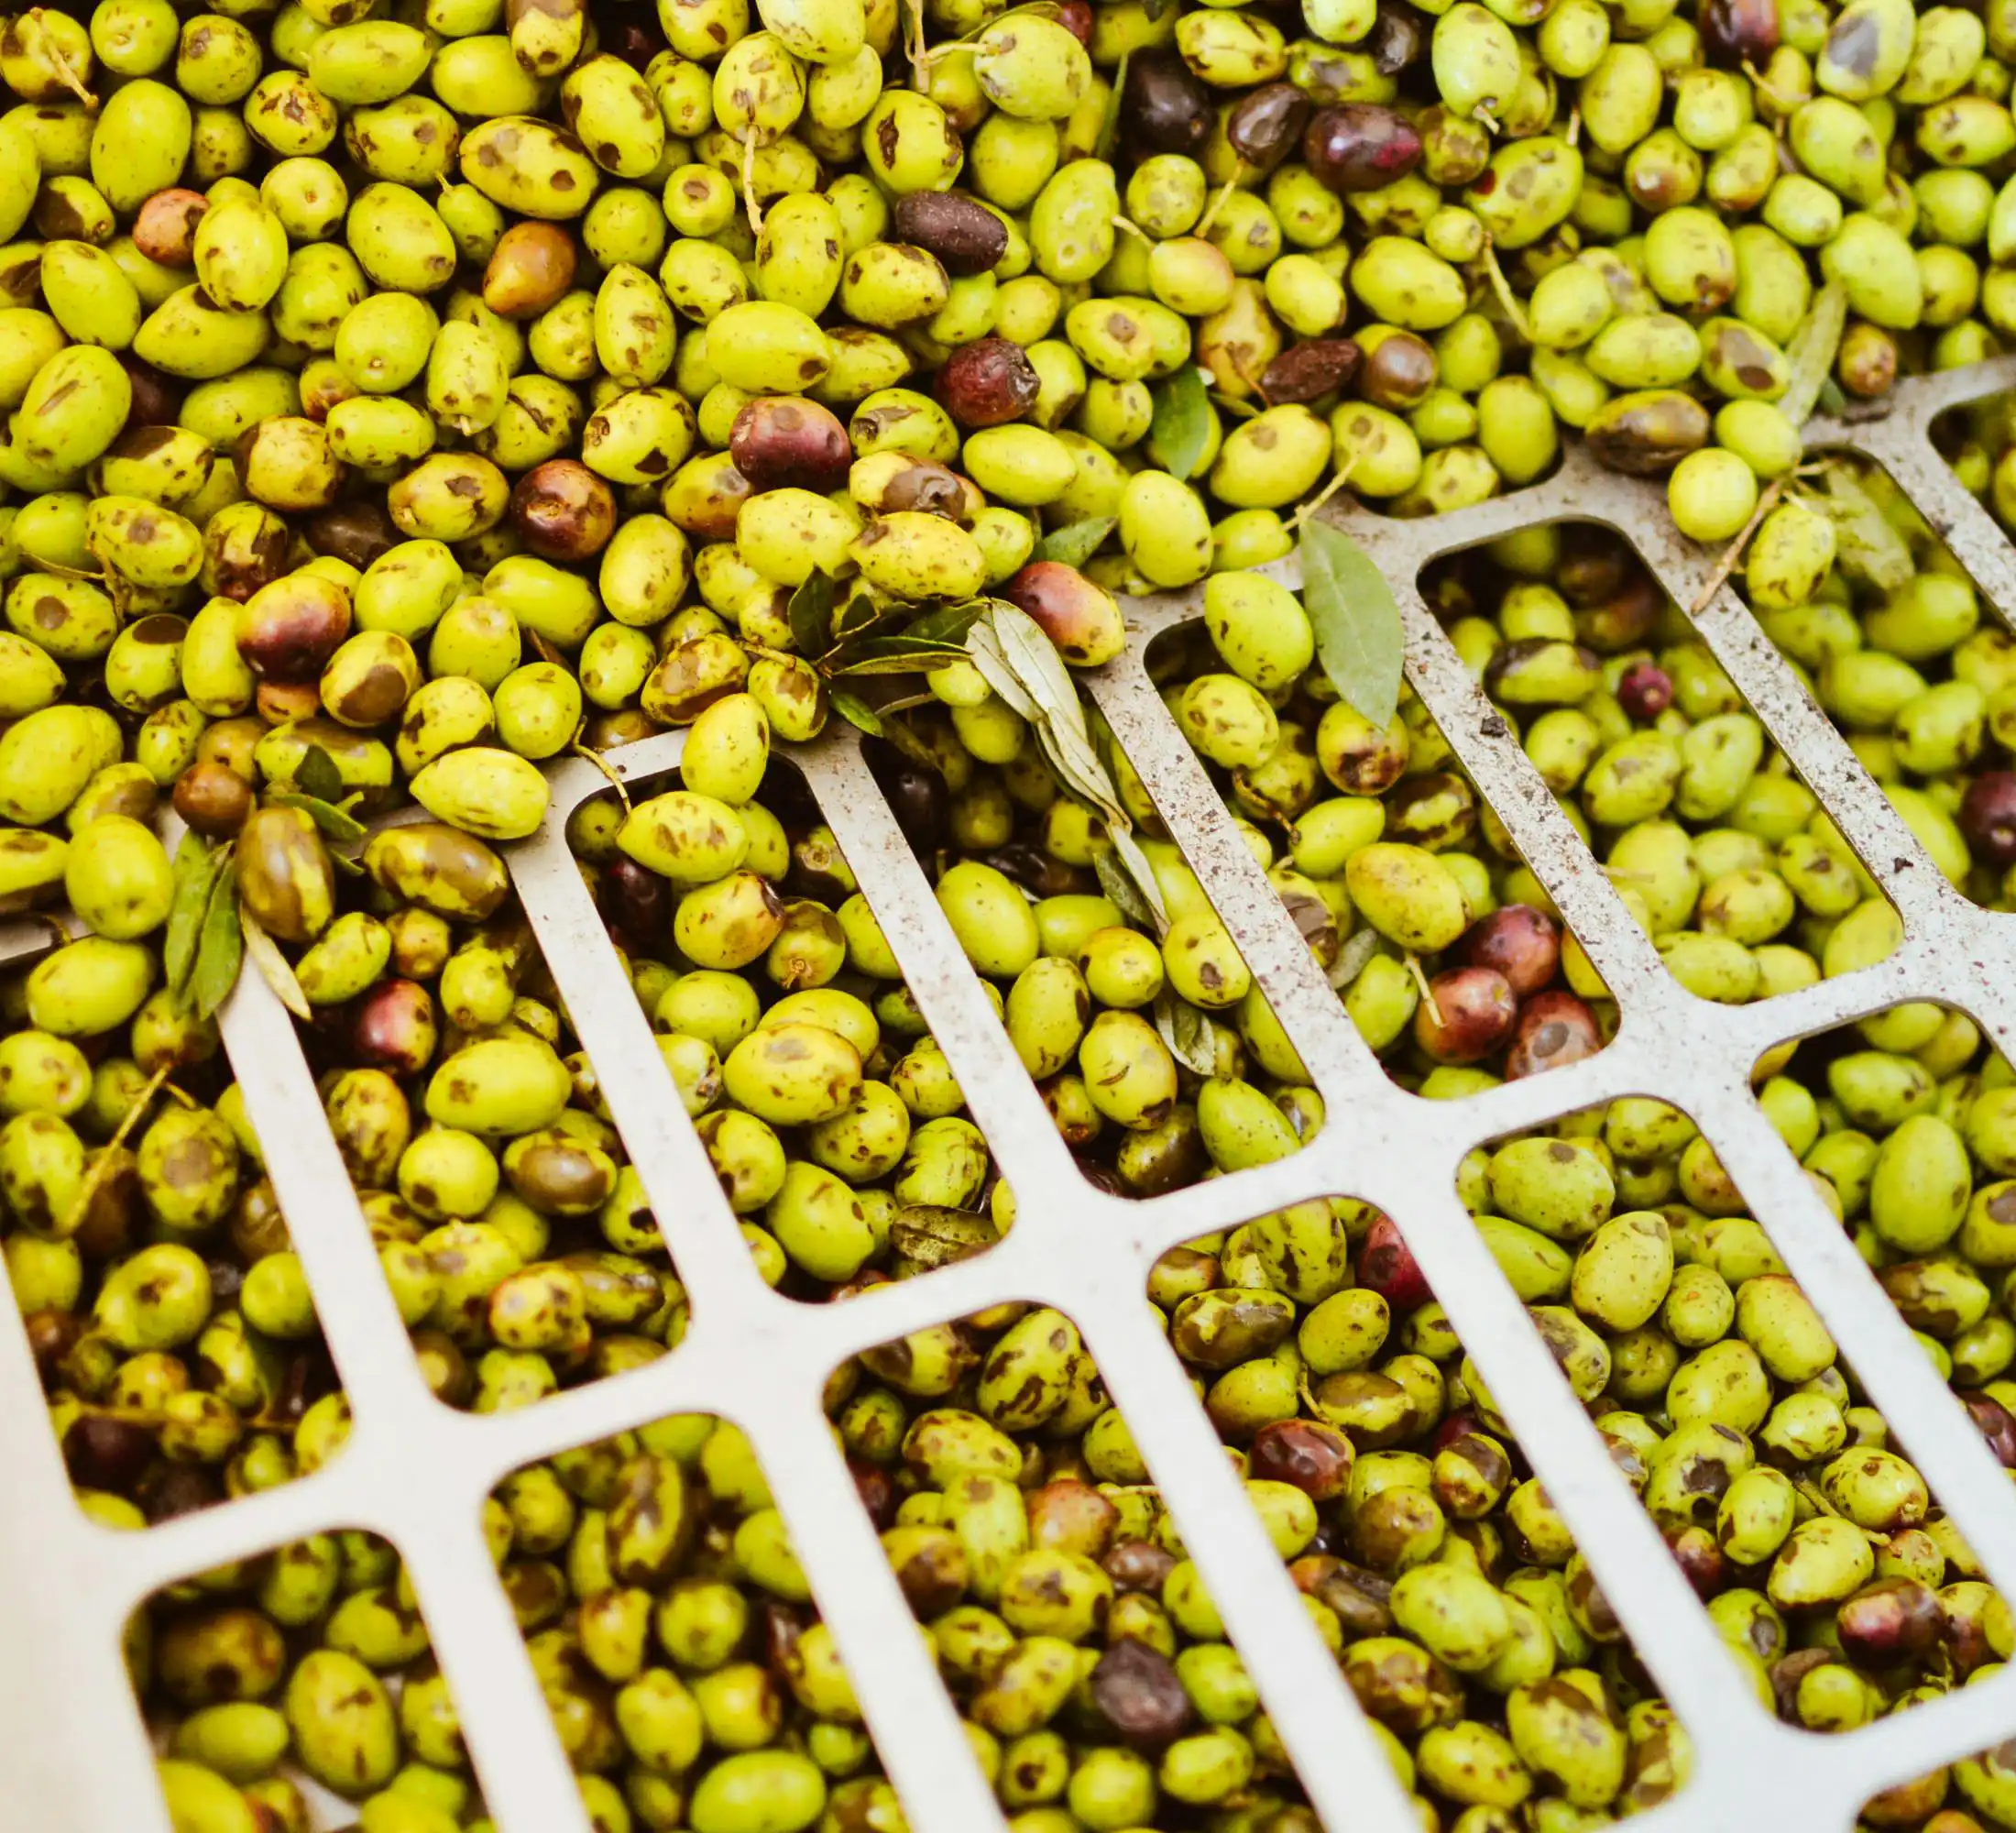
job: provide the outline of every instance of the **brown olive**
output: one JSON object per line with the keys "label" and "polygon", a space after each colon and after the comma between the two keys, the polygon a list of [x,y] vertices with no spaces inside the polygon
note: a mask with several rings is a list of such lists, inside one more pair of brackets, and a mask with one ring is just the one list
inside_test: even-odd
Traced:
{"label": "brown olive", "polygon": [[1073,1553],[1096,1560],[1105,1553],[1120,1517],[1117,1506],[1092,1486],[1077,1478],[1058,1477],[1030,1492],[1025,1501],[1032,1545]]}
{"label": "brown olive", "polygon": [[251,810],[253,800],[251,786],[236,773],[219,762],[200,759],[184,770],[175,782],[171,798],[177,813],[189,827],[210,839],[225,839],[238,832]]}
{"label": "brown olive", "polygon": [[1363,361],[1360,346],[1349,337],[1324,337],[1300,342],[1273,359],[1263,373],[1259,391],[1273,405],[1310,401],[1350,386]]}
{"label": "brown olive", "polygon": [[486,267],[482,285],[482,301],[490,310],[508,319],[531,319],[548,310],[566,293],[575,278],[577,256],[573,237],[558,224],[527,220],[510,225],[498,240]]}
{"label": "brown olive", "polygon": [[1271,172],[1286,159],[1309,123],[1311,105],[1308,97],[1292,82],[1277,82],[1252,90],[1233,104],[1225,119],[1225,138],[1243,161],[1262,172]]}
{"label": "brown olive", "polygon": [[1136,1748],[1156,1750],[1173,1741],[1189,1727],[1193,1714],[1192,1703],[1171,1660],[1136,1637],[1123,1637],[1101,1655],[1090,1673],[1089,1686],[1091,1705],[1121,1738]]}
{"label": "brown olive", "polygon": [[1920,1580],[1900,1575],[1878,1579],[1842,1602],[1835,1614],[1835,1627],[1843,1653],[1859,1663],[1879,1668],[1927,1654],[1940,1639],[1941,1611],[1937,1596]]}
{"label": "brown olive", "polygon": [[948,413],[963,426],[974,430],[1001,425],[1019,419],[1035,404],[1041,387],[1037,374],[1021,347],[1003,337],[988,336],[954,348],[938,372],[936,392]]}
{"label": "brown olive", "polygon": [[511,495],[510,509],[512,522],[532,553],[550,560],[564,562],[588,559],[602,551],[615,532],[617,514],[614,495],[608,484],[576,459],[555,458],[537,466],[520,479]]}
{"label": "brown olive", "polygon": [[1254,1438],[1249,1455],[1249,1472],[1253,1477],[1288,1483],[1320,1504],[1335,1500],[1349,1490],[1354,1454],[1347,1435],[1323,1421],[1298,1418],[1269,1422]]}
{"label": "brown olive", "polygon": [[336,583],[308,572],[295,572],[262,587],[248,599],[239,616],[236,631],[237,651],[248,668],[265,684],[308,686],[314,705],[313,686],[326,662],[350,632],[352,615],[349,595]]}
{"label": "brown olive", "polygon": [[1439,363],[1432,348],[1418,335],[1403,330],[1383,337],[1364,358],[1357,375],[1357,392],[1366,401],[1394,412],[1408,412],[1422,402],[1439,380]]}
{"label": "brown olive", "polygon": [[1424,1275],[1393,1220],[1382,1213],[1375,1216],[1366,1235],[1358,1263],[1358,1284],[1384,1298],[1392,1311],[1406,1313],[1430,1301],[1432,1295]]}
{"label": "brown olive", "polygon": [[2016,862],[2016,771],[1992,770],[1982,773],[1967,786],[1957,816],[1958,825],[1973,856],[1982,863],[2000,868]]}
{"label": "brown olive", "polygon": [[1008,250],[1007,225],[995,213],[970,198],[931,191],[916,191],[899,197],[893,205],[892,239],[921,247],[937,257],[950,278],[974,277],[995,268]]}
{"label": "brown olive", "polygon": [[1992,1396],[1978,1390],[1963,1392],[1959,1396],[1970,1417],[1998,1459],[2007,1468],[2016,1468],[2016,1416]]}
{"label": "brown olive", "polygon": [[1728,1583],[1728,1562],[1711,1529],[1697,1523],[1690,1523],[1666,1535],[1669,1548],[1694,1592],[1704,1601],[1710,1599]]}
{"label": "brown olive", "polygon": [[1129,62],[1119,114],[1121,135],[1131,149],[1140,154],[1164,153],[1192,154],[1201,148],[1211,130],[1216,113],[1211,93],[1176,54],[1167,52],[1153,52],[1134,57]]}
{"label": "brown olive", "polygon": [[381,504],[367,499],[339,503],[310,516],[302,530],[308,543],[317,554],[336,558],[362,571],[403,539]]}
{"label": "brown olive", "polygon": [[635,943],[655,941],[665,934],[674,901],[669,881],[620,854],[604,864],[598,878],[598,901],[606,919]]}
{"label": "brown olive", "polygon": [[729,449],[736,467],[755,491],[794,487],[824,494],[845,484],[852,455],[845,426],[828,409],[800,397],[761,397],[745,404],[737,414],[730,434]]}
{"label": "brown olive", "polygon": [[1153,1542],[1138,1539],[1119,1542],[1107,1552],[1100,1564],[1119,1591],[1134,1591],[1158,1596],[1169,1573],[1179,1564],[1175,1554]]}
{"label": "brown olive", "polygon": [[1774,0],[1702,0],[1697,22],[1703,48],[1710,63],[1739,71],[1747,61],[1762,64],[1780,45],[1780,17]]}

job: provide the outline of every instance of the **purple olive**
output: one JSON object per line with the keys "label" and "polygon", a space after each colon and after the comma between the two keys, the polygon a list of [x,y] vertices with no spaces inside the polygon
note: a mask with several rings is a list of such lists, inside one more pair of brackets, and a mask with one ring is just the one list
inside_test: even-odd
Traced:
{"label": "purple olive", "polygon": [[1351,103],[1320,110],[1309,123],[1303,138],[1304,160],[1321,183],[1336,193],[1353,193],[1384,188],[1409,173],[1420,159],[1422,145],[1419,131],[1394,108],[1378,104]]}

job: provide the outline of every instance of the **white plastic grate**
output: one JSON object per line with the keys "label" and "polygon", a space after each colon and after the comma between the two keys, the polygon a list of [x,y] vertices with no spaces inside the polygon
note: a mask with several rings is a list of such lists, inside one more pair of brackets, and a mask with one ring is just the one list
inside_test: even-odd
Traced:
{"label": "white plastic grate", "polygon": [[[1199,614],[1198,592],[1134,601],[1128,653],[1087,684],[1309,1069],[1329,1111],[1323,1131],[1293,1157],[1145,1202],[1101,1194],[1081,1177],[987,1002],[845,725],[794,753],[1018,1199],[1013,1232],[988,1254],[829,1306],[799,1305],[762,1285],[564,839],[568,813],[608,785],[586,761],[556,764],[546,824],[508,854],[518,890],[689,1292],[694,1320],[678,1350],[659,1362],[507,1414],[466,1415],[435,1402],[421,1377],[288,1015],[255,971],[241,977],[223,1033],[356,1420],[342,1454],[308,1478],[132,1534],[96,1528],[75,1508],[23,1333],[0,1324],[0,1828],[21,1833],[166,1833],[167,1821],[119,1650],[127,1615],[165,1583],[330,1527],[366,1527],[391,1539],[409,1564],[493,1816],[503,1833],[586,1833],[577,1793],[478,1528],[482,1498],[518,1465],[678,1410],[719,1413],[750,1433],[915,1833],[981,1833],[1002,1825],[820,1410],[828,1371],[866,1346],[1012,1298],[1057,1305],[1078,1322],[1324,1823],[1335,1833],[1413,1833],[1419,1823],[1289,1581],[1143,1296],[1149,1268],[1168,1246],[1314,1195],[1352,1194],[1391,1214],[1698,1754],[1693,1783],[1650,1817],[1672,1832],[1785,1824],[1846,1829],[1870,1794],[2016,1732],[2016,1668],[1841,1739],[1789,1729],[1759,1705],[1457,1200],[1456,1168],[1472,1147],[1622,1094],[1653,1094],[1683,1108],[1698,1124],[1995,1585],[2016,1597],[2016,1491],[1749,1093],[1749,1069],[1765,1048],[1916,998],[1958,1005],[2016,1055],[2016,915],[1981,911],[1945,882],[1728,587],[1695,620],[1708,646],[1904,918],[1905,942],[1877,966],[1743,1008],[1705,1004],[1674,982],[1423,603],[1414,583],[1429,560],[1541,521],[1596,521],[1623,532],[1683,607],[1705,588],[1716,556],[1671,532],[1660,485],[1603,473],[1578,447],[1543,485],[1431,521],[1345,518],[1398,588],[1408,628],[1408,676],[1618,1001],[1618,1035],[1597,1057],[1457,1103],[1425,1103],[1392,1083],[1365,1048],[1151,686],[1142,658],[1156,634]],[[2016,387],[2016,357],[1904,384],[1866,418],[1809,428],[1808,445],[1852,448],[1881,462],[1953,549],[2002,619],[2016,626],[2016,554],[1928,441],[1937,413]],[[609,754],[623,778],[647,780],[677,765],[677,732]],[[46,924],[0,926],[0,963],[48,947]]]}

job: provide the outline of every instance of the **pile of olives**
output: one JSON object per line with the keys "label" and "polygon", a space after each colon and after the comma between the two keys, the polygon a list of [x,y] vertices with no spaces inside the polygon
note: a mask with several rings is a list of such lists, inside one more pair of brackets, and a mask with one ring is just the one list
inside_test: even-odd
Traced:
{"label": "pile of olives", "polygon": [[[284,993],[426,1381],[451,1406],[504,1410],[675,1351],[687,1312],[674,1262],[511,889],[507,851],[547,819],[546,763],[683,728],[678,774],[584,804],[565,831],[759,1268],[785,1295],[820,1302],[982,1251],[1014,1224],[1013,1193],[788,750],[846,716],[1061,1136],[1101,1188],[1147,1197],[1295,1152],[1325,1119],[1309,1075],[1125,757],[1083,711],[1154,882],[1149,898],[998,677],[939,638],[985,600],[1077,669],[1120,655],[1131,595],[1200,586],[1201,617],[1153,646],[1151,677],[1364,1039],[1399,1083],[1446,1099],[1594,1053],[1616,1022],[1603,983],[1411,690],[1386,725],[1357,712],[1318,661],[1312,611],[1263,575],[1327,490],[1401,516],[1455,509],[1544,477],[1570,434],[1621,470],[1664,477],[1683,534],[1748,544],[1736,580],[1945,876],[1990,906],[2016,896],[2011,650],[1933,532],[1880,476],[1805,464],[1802,419],[1994,352],[2016,321],[2015,11],[1870,0],[1274,0],[1247,8],[1134,0],[111,0],[0,23],[0,911],[71,915],[68,938],[0,982],[0,1247],[82,1508],[132,1529],[289,1480],[339,1454],[347,1422],[306,1279],[189,960],[187,884],[201,844]],[[1149,1291],[1342,1664],[1433,1826],[1561,1833],[1664,1799],[1688,1753],[1386,1217],[1343,1200],[1299,1205],[1165,1256]],[[1760,1690],[1795,1723],[1843,1729],[1994,1668],[2010,1622],[1692,1127],[1655,1102],[1623,1102],[1466,1166],[1477,1224]],[[861,1357],[828,1388],[834,1424],[1016,1833],[1313,1826],[1253,1692],[1068,1320],[1008,1305]],[[491,1543],[598,1828],[784,1833],[903,1824],[746,1441],[692,1417],[520,1472],[495,1498]],[[1435,568],[1430,602],[1682,983],[1712,999],[1758,998],[1880,959],[1898,919],[1693,631],[1616,537],[1540,527]],[[301,1777],[357,1801],[366,1833],[487,1825],[397,1553],[334,1533],[188,1582],[151,1605],[130,1646],[178,1824],[203,1833],[301,1833]],[[2000,1200],[2003,1065],[1959,1015],[1912,1005],[1759,1065],[1759,1093],[2004,1460],[2016,1463]],[[1871,1826],[2016,1827],[2016,1781],[1990,1756],[1883,1797]],[[1993,404],[1950,434],[1959,476],[2016,526],[2016,442]]]}

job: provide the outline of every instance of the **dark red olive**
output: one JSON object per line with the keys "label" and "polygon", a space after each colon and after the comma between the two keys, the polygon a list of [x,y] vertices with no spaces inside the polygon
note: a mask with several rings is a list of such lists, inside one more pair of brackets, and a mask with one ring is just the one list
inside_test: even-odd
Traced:
{"label": "dark red olive", "polygon": [[236,642],[239,656],[263,685],[306,686],[312,697],[308,716],[320,705],[314,686],[329,658],[350,633],[352,615],[349,595],[338,584],[312,573],[296,572],[262,588],[247,603],[237,620]]}
{"label": "dark red olive", "polygon": [[1983,863],[2002,868],[2016,862],[2016,771],[1994,770],[1982,773],[1967,788],[1958,813],[1958,825],[1973,856]]}
{"label": "dark red olive", "polygon": [[1210,134],[1216,115],[1212,93],[1174,52],[1150,52],[1130,60],[1119,112],[1120,133],[1129,148],[1138,154],[1170,153],[1189,155],[1200,148]]}
{"label": "dark red olive", "polygon": [[797,396],[761,397],[743,405],[730,431],[729,449],[735,466],[754,491],[795,487],[824,494],[845,484],[852,455],[844,425],[827,408]]}
{"label": "dark red olive", "polygon": [[617,856],[601,866],[597,897],[607,920],[633,942],[643,944],[655,942],[666,934],[675,896],[669,881],[624,856]]}
{"label": "dark red olive", "polygon": [[1003,337],[989,336],[955,347],[938,371],[936,387],[938,398],[953,419],[968,429],[976,430],[1004,424],[1021,418],[1035,404],[1040,390],[1040,378],[1021,347]]}
{"label": "dark red olive", "polygon": [[1319,1504],[1334,1500],[1348,1491],[1354,1460],[1354,1450],[1347,1434],[1326,1422],[1298,1418],[1269,1422],[1255,1436],[1250,1452],[1249,1473],[1255,1478],[1284,1482],[1294,1486]]}
{"label": "dark red olive", "polygon": [[1409,1312],[1430,1301],[1432,1294],[1424,1275],[1393,1220],[1382,1213],[1373,1221],[1361,1250],[1357,1268],[1359,1285],[1385,1299],[1392,1312]]}
{"label": "dark red olive", "polygon": [[177,425],[182,401],[182,391],[157,368],[128,352],[117,353],[117,359],[127,375],[131,388],[131,401],[126,422],[127,427]]}
{"label": "dark red olive", "polygon": [[431,993],[422,983],[400,979],[387,979],[378,983],[358,998],[352,1008],[351,1040],[353,1052],[363,1064],[386,1070],[395,1076],[417,1075],[432,1061],[438,1035],[438,1023]]}
{"label": "dark red olive", "polygon": [[39,1377],[47,1389],[53,1390],[61,1379],[61,1365],[85,1333],[85,1321],[71,1312],[47,1307],[24,1316],[23,1325]]}
{"label": "dark red olive", "polygon": [[1604,1043],[1594,1015],[1584,1002],[1571,992],[1556,988],[1535,995],[1522,1004],[1502,1069],[1507,1080],[1515,1080],[1574,1062],[1597,1054]]}
{"label": "dark red olive", "polygon": [[1133,1637],[1123,1637],[1101,1655],[1090,1673],[1089,1688],[1092,1706],[1126,1743],[1145,1750],[1159,1750],[1181,1735],[1191,1723],[1193,1708],[1188,1693],[1171,1660],[1145,1642]]}
{"label": "dark red olive", "polygon": [[1100,659],[1107,659],[1119,645],[1112,641],[1119,623],[1119,614],[1112,597],[1069,565],[1055,561],[1036,561],[1019,569],[1001,588],[1001,595],[1028,614],[1068,658],[1083,658],[1101,653]]}
{"label": "dark red olive", "polygon": [[1304,159],[1318,180],[1331,191],[1342,194],[1380,189],[1408,174],[1419,161],[1423,146],[1418,130],[1394,108],[1378,104],[1351,103],[1320,110],[1309,122],[1303,139]]}
{"label": "dark red olive", "polygon": [[892,1474],[880,1466],[862,1460],[850,1460],[849,1467],[860,1502],[880,1533],[894,1524],[896,1510],[901,1499]]}
{"label": "dark red olive", "polygon": [[1748,61],[1761,65],[1780,44],[1780,18],[1775,0],[1703,0],[1696,18],[1704,50],[1709,63],[1738,70]]}
{"label": "dark red olive", "polygon": [[555,562],[575,562],[592,558],[605,547],[615,531],[618,511],[609,484],[576,459],[557,457],[541,464],[521,477],[512,493],[509,509],[514,526],[533,554]]}
{"label": "dark red olive", "polygon": [[918,191],[898,197],[893,209],[891,240],[921,247],[937,257],[949,277],[958,278],[984,274],[1001,261],[1008,247],[1008,231],[1002,218],[973,199],[947,192]]}
{"label": "dark red olive", "polygon": [[1288,155],[1309,123],[1311,108],[1309,99],[1292,82],[1276,81],[1251,91],[1235,102],[1226,116],[1224,130],[1226,140],[1245,164],[1270,174]]}
{"label": "dark red olive", "polygon": [[1089,0],[1061,0],[1056,16],[1058,23],[1064,25],[1083,45],[1090,46],[1094,21],[1093,10]]}
{"label": "dark red olive", "polygon": [[1673,695],[1673,683],[1665,671],[1650,662],[1638,662],[1631,664],[1623,671],[1617,684],[1617,699],[1628,717],[1635,721],[1648,723],[1655,719],[1671,705]]}
{"label": "dark red olive", "polygon": [[86,1414],[74,1419],[65,1432],[62,1449],[72,1479],[80,1487],[128,1494],[154,1457],[155,1444],[152,1433],[143,1426],[129,1421]]}
{"label": "dark red olive", "polygon": [[1325,337],[1300,342],[1273,359],[1261,376],[1260,393],[1274,405],[1311,401],[1349,386],[1358,371],[1362,358],[1361,347],[1350,337]]}
{"label": "dark red olive", "polygon": [[1417,1007],[1413,1026],[1416,1043],[1438,1063],[1472,1064],[1484,1060],[1507,1039],[1518,1015],[1518,1003],[1505,976],[1491,967],[1467,966],[1443,971],[1430,981],[1429,993]]}
{"label": "dark red olive", "polygon": [[1510,904],[1490,913],[1472,926],[1461,944],[1463,960],[1470,966],[1492,969],[1503,975],[1513,993],[1523,1001],[1544,989],[1553,979],[1560,962],[1560,932],[1553,920],[1530,905]]}
{"label": "dark red olive", "polygon": [[1577,641],[1602,653],[1614,654],[1639,646],[1650,639],[1663,613],[1666,596],[1645,569],[1633,565],[1614,589],[1598,601],[1579,606],[1574,615]]}
{"label": "dark red olive", "polygon": [[1439,362],[1432,348],[1419,335],[1402,330],[1382,338],[1363,362],[1357,375],[1357,393],[1365,400],[1390,412],[1406,413],[1420,404],[1439,381]]}
{"label": "dark red olive", "polygon": [[[943,776],[904,756],[885,741],[871,740],[863,743],[862,752],[900,828],[915,851],[925,854],[944,842],[949,813],[949,795]],[[847,887],[829,899],[814,888],[809,893],[823,899],[837,904],[851,887]]]}
{"label": "dark red olive", "polygon": [[219,1477],[207,1469],[191,1465],[156,1464],[141,1479],[135,1497],[150,1526],[208,1508],[224,1499],[225,1494]]}
{"label": "dark red olive", "polygon": [[1860,1664],[1879,1669],[1925,1655],[1940,1639],[1942,1613],[1937,1595],[1922,1582],[1905,1575],[1878,1579],[1842,1602],[1835,1614],[1835,1625],[1843,1653]]}

